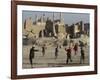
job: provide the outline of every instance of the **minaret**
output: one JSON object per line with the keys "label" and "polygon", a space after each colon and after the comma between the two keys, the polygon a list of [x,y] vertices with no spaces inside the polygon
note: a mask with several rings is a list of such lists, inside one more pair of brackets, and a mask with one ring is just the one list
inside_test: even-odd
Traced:
{"label": "minaret", "polygon": [[43,15],[42,13],[41,19],[41,23],[43,23]]}
{"label": "minaret", "polygon": [[84,31],[84,26],[83,21],[81,21],[82,31]]}
{"label": "minaret", "polygon": [[62,15],[60,11],[60,22],[62,22]]}
{"label": "minaret", "polygon": [[56,36],[55,28],[54,21],[54,11],[53,14],[53,28],[54,36]]}
{"label": "minaret", "polygon": [[38,18],[36,14],[35,17],[35,22],[37,23]]}
{"label": "minaret", "polygon": [[53,13],[53,23],[54,21],[54,11]]}
{"label": "minaret", "polygon": [[35,15],[35,21],[37,21],[37,15]]}
{"label": "minaret", "polygon": [[43,12],[43,22],[45,22],[45,14]]}
{"label": "minaret", "polygon": [[26,29],[26,21],[25,19],[24,25],[24,29]]}

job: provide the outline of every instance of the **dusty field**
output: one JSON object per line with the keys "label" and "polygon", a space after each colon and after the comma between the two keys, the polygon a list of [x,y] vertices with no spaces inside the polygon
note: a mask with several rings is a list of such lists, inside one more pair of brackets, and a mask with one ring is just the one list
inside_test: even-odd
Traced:
{"label": "dusty field", "polygon": [[[68,63],[70,64],[66,64],[66,54],[65,47],[59,48],[58,56],[56,60],[55,57],[55,46],[51,44],[51,45],[46,46],[47,48],[46,47],[46,52],[44,56],[42,56],[42,51],[41,53],[42,49],[41,46],[35,46],[35,50],[36,49],[40,50],[37,52],[35,52],[35,58],[33,60],[33,66],[34,68],[45,67],[57,67],[72,66],[82,66],[89,65],[89,46],[87,46],[84,48],[85,52],[85,60],[84,64],[80,64],[80,47],[78,47],[78,51],[77,55],[74,54],[74,50],[72,50],[72,55],[71,53],[72,57],[72,60],[74,61],[70,62]],[[24,45],[23,48],[23,54],[22,52],[23,59],[22,57],[23,60],[22,61],[23,63],[22,64],[23,68],[31,68],[31,66],[29,61],[29,57],[30,47],[31,49],[32,45]]]}

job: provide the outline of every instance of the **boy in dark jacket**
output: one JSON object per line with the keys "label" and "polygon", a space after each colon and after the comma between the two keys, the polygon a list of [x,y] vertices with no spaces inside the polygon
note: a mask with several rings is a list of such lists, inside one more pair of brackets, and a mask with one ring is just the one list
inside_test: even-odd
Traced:
{"label": "boy in dark jacket", "polygon": [[36,47],[32,47],[30,50],[29,59],[31,66],[32,68],[33,66],[32,58],[33,60],[35,57],[35,51],[39,51],[34,49]]}
{"label": "boy in dark jacket", "polygon": [[83,62],[84,63],[85,56],[83,48],[81,46],[81,51],[80,62],[81,64]]}
{"label": "boy in dark jacket", "polygon": [[65,47],[65,51],[67,52],[67,56],[66,63],[70,62],[69,61],[69,59],[72,63],[71,54],[71,49],[70,46],[67,50]]}

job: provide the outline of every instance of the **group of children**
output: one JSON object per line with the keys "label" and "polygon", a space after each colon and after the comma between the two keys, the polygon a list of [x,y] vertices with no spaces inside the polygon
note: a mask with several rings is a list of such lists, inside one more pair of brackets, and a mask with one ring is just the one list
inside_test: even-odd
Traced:
{"label": "group of children", "polygon": [[[78,47],[80,47],[80,55],[81,53],[80,59],[80,63],[84,63],[85,58],[85,54],[84,49],[83,50],[84,45],[82,41],[79,41],[79,44],[77,43],[74,44],[73,47],[69,45],[69,47],[65,48],[67,58],[66,56],[66,64],[68,64],[70,60],[71,63],[72,61],[72,56],[71,58],[72,54],[72,48],[74,51],[76,56],[78,52]],[[29,58],[31,66],[32,68],[33,66],[32,58],[33,60],[35,56],[35,52],[40,50],[36,50],[35,47],[32,47],[30,50]],[[57,59],[59,51],[59,48],[58,44],[55,48],[55,59]],[[45,43],[42,47],[42,54],[44,57],[45,53],[46,48],[47,50]],[[72,43],[74,42],[69,42]]]}
{"label": "group of children", "polygon": [[[66,62],[68,65],[69,61],[72,62],[72,56],[71,58],[72,54],[72,48],[74,50],[75,56],[77,55],[78,51],[78,47],[79,47],[78,43],[76,43],[73,48],[69,46],[68,48],[65,48],[66,53],[67,57]],[[85,57],[85,53],[83,47],[85,46],[81,46],[80,49],[80,63],[84,63]]]}

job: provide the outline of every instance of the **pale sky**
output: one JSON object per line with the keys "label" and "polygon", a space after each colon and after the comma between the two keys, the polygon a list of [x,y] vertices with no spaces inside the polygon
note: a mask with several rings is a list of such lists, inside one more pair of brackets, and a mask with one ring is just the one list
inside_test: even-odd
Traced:
{"label": "pale sky", "polygon": [[[62,15],[63,20],[64,18],[64,23],[69,25],[74,24],[80,21],[83,21],[83,23],[89,23],[90,22],[89,18],[90,20],[90,15],[87,13],[73,13],[63,12]],[[53,12],[49,12],[41,11],[42,12],[38,11],[23,11],[22,14],[22,20],[23,24],[25,20],[26,19],[30,17],[32,18],[33,22],[35,21],[35,17],[36,15],[40,18],[44,13],[46,18],[49,17],[52,21],[53,19]],[[54,12],[54,17],[55,21],[56,19],[60,19],[60,12]]]}

